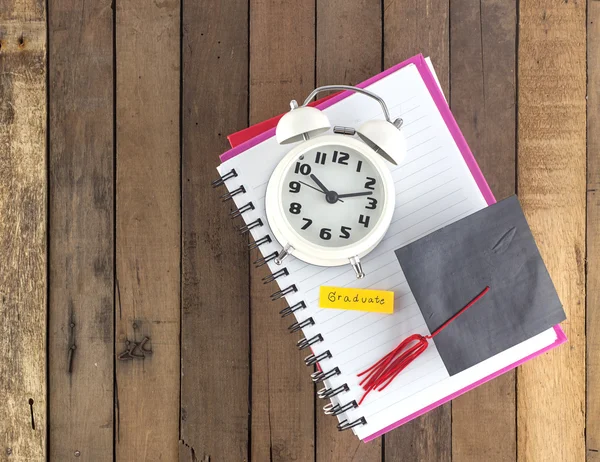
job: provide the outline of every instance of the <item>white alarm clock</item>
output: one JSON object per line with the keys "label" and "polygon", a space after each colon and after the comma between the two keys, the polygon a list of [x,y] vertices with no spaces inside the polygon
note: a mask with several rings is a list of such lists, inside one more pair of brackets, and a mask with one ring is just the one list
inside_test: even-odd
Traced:
{"label": "white alarm clock", "polygon": [[[360,259],[373,250],[382,239],[390,225],[395,205],[395,187],[387,162],[398,164],[406,155],[406,144],[401,128],[403,120],[397,119],[392,122],[385,102],[372,92],[356,87],[341,85],[317,87],[299,108],[295,100],[291,102],[291,111],[283,116],[277,125],[276,138],[280,144],[299,143],[279,163],[270,177],[265,196],[266,215],[274,236],[283,248],[275,260],[278,265],[289,254],[310,264],[324,266],[352,265],[358,279],[365,276]],[[374,98],[382,107],[385,120],[369,120],[356,130],[350,127],[334,127],[334,134],[325,134],[330,128],[329,120],[324,113],[308,104],[318,93],[330,90],[350,90]]]}

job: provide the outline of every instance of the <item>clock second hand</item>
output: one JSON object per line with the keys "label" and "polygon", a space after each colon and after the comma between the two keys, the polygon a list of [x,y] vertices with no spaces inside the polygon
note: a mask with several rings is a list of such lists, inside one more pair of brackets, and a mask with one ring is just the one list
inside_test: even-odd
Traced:
{"label": "clock second hand", "polygon": [[[302,181],[299,181],[299,183],[300,183],[323,194],[327,194],[325,192],[309,184]],[[345,202],[340,199],[337,200],[340,202]]]}

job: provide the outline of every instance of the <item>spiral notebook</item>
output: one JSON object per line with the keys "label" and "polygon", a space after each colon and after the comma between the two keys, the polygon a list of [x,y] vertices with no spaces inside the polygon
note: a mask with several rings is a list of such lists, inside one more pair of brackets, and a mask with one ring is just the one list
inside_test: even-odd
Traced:
{"label": "spiral notebook", "polygon": [[[304,360],[307,366],[317,365],[319,369],[310,376],[324,385],[318,396],[330,400],[329,413],[337,416],[339,430],[352,430],[361,440],[368,441],[418,416],[564,342],[566,338],[559,326],[548,329],[457,374],[450,375],[434,344],[383,391],[371,394],[360,406],[356,405],[363,393],[357,374],[384,356],[410,333],[430,334],[427,324],[409,288],[394,251],[445,226],[484,208],[495,200],[451,114],[434,76],[423,57],[418,55],[360,84],[386,99],[392,118],[403,117],[408,149],[406,160],[392,171],[397,194],[396,207],[390,228],[380,245],[362,260],[368,277],[357,281],[351,266],[328,268],[312,266],[290,256],[281,267],[272,262],[281,247],[272,237],[265,215],[264,197],[270,174],[278,162],[290,148],[278,145],[272,128],[223,154],[218,169],[221,178],[214,185],[225,184],[228,191],[221,198],[236,203],[231,216],[241,216],[245,224],[239,228],[241,233],[250,233],[262,256],[257,265],[268,265],[272,274],[265,281],[274,285],[272,300],[285,298],[287,306],[280,314],[291,319],[290,331],[302,331],[304,338],[297,345],[308,353]],[[319,288],[323,285],[359,287],[395,291],[395,314],[386,315],[353,311],[325,310],[318,307]],[[343,93],[319,105],[334,125],[357,126],[369,119],[382,117],[378,105],[359,95]]]}

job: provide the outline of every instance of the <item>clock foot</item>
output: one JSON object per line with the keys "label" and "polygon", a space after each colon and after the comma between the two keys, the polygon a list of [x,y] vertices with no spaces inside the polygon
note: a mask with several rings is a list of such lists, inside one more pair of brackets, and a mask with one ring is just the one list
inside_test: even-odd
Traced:
{"label": "clock foot", "polygon": [[349,260],[355,272],[356,276],[357,279],[361,279],[365,277],[365,273],[363,272],[362,265],[360,261],[359,257],[353,257],[349,259]]}
{"label": "clock foot", "polygon": [[293,250],[293,249],[288,243],[279,253],[277,256],[274,260],[275,264],[280,265],[286,256],[291,254]]}

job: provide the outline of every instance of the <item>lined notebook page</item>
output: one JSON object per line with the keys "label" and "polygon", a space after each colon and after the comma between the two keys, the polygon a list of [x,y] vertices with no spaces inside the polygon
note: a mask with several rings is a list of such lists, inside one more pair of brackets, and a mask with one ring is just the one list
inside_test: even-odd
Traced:
{"label": "lined notebook page", "polygon": [[[313,317],[315,324],[302,330],[307,339],[321,333],[324,341],[313,345],[312,350],[316,355],[329,350],[333,357],[320,362],[321,370],[328,371],[338,366],[343,373],[325,382],[325,386],[335,388],[347,383],[351,390],[334,397],[333,402],[343,404],[359,399],[362,394],[356,374],[380,359],[408,335],[414,333],[429,334],[422,315],[411,293],[393,251],[406,244],[484,207],[486,203],[415,65],[410,65],[372,84],[367,88],[386,99],[392,118],[403,117],[408,150],[405,161],[397,167],[390,166],[396,189],[396,207],[391,225],[384,239],[374,251],[362,259],[367,278],[357,280],[350,265],[333,268],[315,267],[289,256],[285,262],[290,274],[273,282],[273,292],[295,284],[299,291],[285,297],[290,306],[304,299],[307,308],[295,313],[298,322]],[[360,407],[339,417],[351,420],[364,416],[369,424],[353,429],[361,439],[436,401],[437,393],[431,393],[431,401],[423,391],[445,382],[449,376],[433,343],[422,356],[405,370],[384,392],[371,394]],[[256,209],[242,214],[247,224],[261,217],[264,226],[251,230],[254,240],[271,234],[265,215],[264,196],[271,172],[290,147],[280,146],[272,137],[227,161],[217,168],[222,176],[234,167],[239,176],[226,182],[229,191],[244,185],[246,193],[233,197],[238,208],[251,201]],[[346,286],[392,290],[395,294],[395,312],[391,315],[324,309],[318,308],[318,292],[321,285]],[[354,94],[324,110],[333,125],[358,127],[367,120],[383,117],[379,104],[363,96]],[[277,242],[259,247],[264,256],[281,249]],[[418,402],[421,407],[407,406],[407,401]],[[282,268],[271,263],[270,268],[273,273]],[[307,376],[313,369],[307,368]]]}

